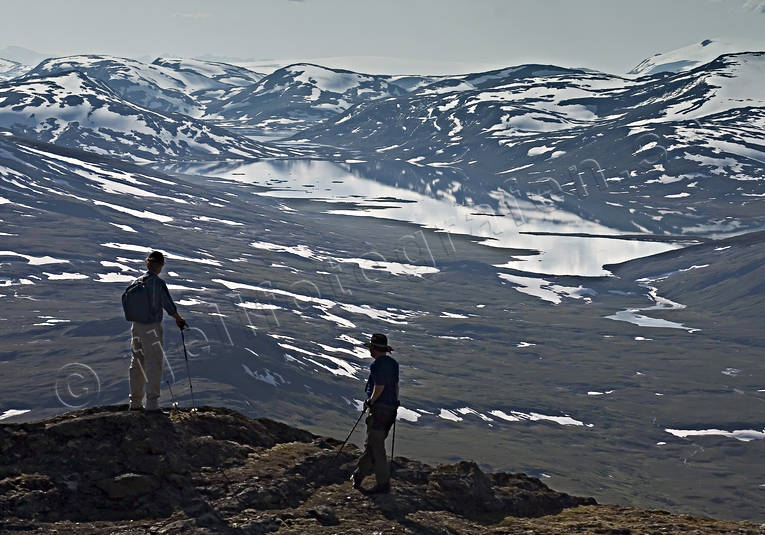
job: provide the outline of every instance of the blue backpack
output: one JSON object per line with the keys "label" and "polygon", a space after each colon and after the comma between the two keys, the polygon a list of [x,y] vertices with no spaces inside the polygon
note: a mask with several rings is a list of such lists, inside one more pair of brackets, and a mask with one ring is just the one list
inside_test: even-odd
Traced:
{"label": "blue backpack", "polygon": [[122,304],[126,320],[141,323],[151,323],[151,306],[150,293],[146,283],[149,275],[145,275],[138,278],[127,287],[122,296]]}

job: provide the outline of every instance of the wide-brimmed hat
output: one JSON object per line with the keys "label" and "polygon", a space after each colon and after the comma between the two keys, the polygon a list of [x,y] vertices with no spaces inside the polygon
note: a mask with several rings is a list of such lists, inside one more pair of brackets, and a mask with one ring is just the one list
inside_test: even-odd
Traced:
{"label": "wide-brimmed hat", "polygon": [[393,348],[389,346],[386,335],[379,333],[374,333],[371,337],[370,342],[365,342],[363,345],[368,348],[372,347],[390,352],[393,351]]}

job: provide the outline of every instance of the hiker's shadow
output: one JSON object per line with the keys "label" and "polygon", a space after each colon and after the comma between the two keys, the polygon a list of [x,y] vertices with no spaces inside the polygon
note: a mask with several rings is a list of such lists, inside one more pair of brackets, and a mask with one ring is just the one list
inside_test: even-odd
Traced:
{"label": "hiker's shadow", "polygon": [[[145,497],[143,501],[151,501],[153,510],[152,517],[162,521],[168,521],[176,511],[183,511],[191,523],[189,529],[209,528],[217,533],[236,533],[214,504],[214,497],[201,492],[197,481],[203,477],[192,465],[180,464],[169,476],[165,473],[162,477],[163,485]],[[166,451],[181,451],[181,438],[178,434],[169,413],[164,410],[155,411],[142,411],[135,416],[142,419],[146,430],[149,434],[152,428],[174,430],[167,439],[176,443],[165,443],[156,454],[148,456],[145,460],[154,461],[150,457],[167,460]]]}
{"label": "hiker's shadow", "polygon": [[380,512],[386,519],[399,525],[415,533],[426,535],[442,535],[445,531],[441,528],[429,526],[415,519],[410,517],[411,514],[420,511],[425,512],[429,509],[422,510],[418,507],[412,505],[418,502],[415,493],[395,487],[395,479],[393,483],[394,486],[390,494],[380,494],[366,495],[369,500],[377,507]]}
{"label": "hiker's shadow", "polygon": [[431,527],[412,517],[414,513],[430,513],[447,512],[453,515],[456,520],[488,527],[500,523],[510,512],[503,510],[487,511],[472,508],[461,501],[461,496],[442,492],[437,483],[433,487],[430,476],[432,468],[415,461],[397,457],[392,464],[391,494],[366,494],[366,499],[370,500],[385,518],[417,533],[432,535],[443,533],[443,529]]}
{"label": "hiker's shadow", "polygon": [[424,510],[428,510],[426,492],[423,486],[427,487],[428,479],[427,473],[411,469],[411,462],[406,459],[396,459],[391,464],[391,493],[371,494],[362,490],[362,494],[375,505],[385,518],[412,529],[418,533],[442,533],[438,530],[432,530],[408,518],[411,513]]}

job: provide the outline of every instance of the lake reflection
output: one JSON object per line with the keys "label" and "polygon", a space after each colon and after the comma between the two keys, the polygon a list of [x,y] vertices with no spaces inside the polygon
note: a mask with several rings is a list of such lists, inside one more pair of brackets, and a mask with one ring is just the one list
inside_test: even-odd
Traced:
{"label": "lake reflection", "polygon": [[[621,231],[582,218],[576,214],[558,208],[547,199],[530,200],[517,195],[494,177],[468,177],[460,170],[418,166],[396,162],[379,162],[349,161],[345,163],[316,160],[264,160],[250,163],[227,162],[174,164],[165,171],[217,177],[267,188],[255,194],[283,198],[304,198],[332,202],[354,204],[325,212],[353,216],[367,216],[409,222],[440,231],[486,238],[479,243],[493,247],[533,250],[533,254],[508,256],[508,262],[497,267],[550,275],[601,276],[611,274],[601,266],[684,247],[684,244],[623,239],[617,238]],[[580,233],[616,236],[604,237],[533,235],[528,232]]]}

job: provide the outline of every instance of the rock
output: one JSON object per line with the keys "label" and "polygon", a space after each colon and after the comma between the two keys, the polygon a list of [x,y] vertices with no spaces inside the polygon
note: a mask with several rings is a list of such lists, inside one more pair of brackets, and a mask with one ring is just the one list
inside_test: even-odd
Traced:
{"label": "rock", "polygon": [[11,512],[21,517],[34,518],[42,516],[52,507],[57,507],[61,500],[61,493],[52,480],[47,475],[35,474],[24,474],[19,476],[5,478],[0,481],[0,518]]}
{"label": "rock", "polygon": [[194,521],[190,519],[182,519],[167,524],[161,528],[157,530],[157,533],[162,534],[166,534],[175,532],[179,533],[186,532],[190,531],[194,525]]}
{"label": "rock", "polygon": [[320,524],[327,526],[336,525],[340,524],[334,509],[326,505],[320,505],[314,508],[308,510],[308,514],[309,516],[317,519]]}
{"label": "rock", "polygon": [[442,494],[443,498],[451,502],[453,510],[460,513],[474,515],[482,512],[497,511],[502,507],[502,503],[495,495],[489,477],[473,462],[462,462],[452,465],[447,465],[437,468],[430,476],[428,486]]}
{"label": "rock", "polygon": [[702,534],[757,533],[759,526],[596,505],[594,500],[555,492],[538,479],[519,474],[485,473],[472,461],[434,467],[401,457],[395,459],[391,495],[368,497],[352,489],[348,477],[359,452],[350,447],[334,462],[338,443],[268,419],[251,419],[227,408],[199,407],[196,412],[181,409],[153,417],[127,413],[125,405],[89,408],[70,412],[36,423],[0,424],[0,446],[15,455],[9,463],[0,463],[0,532],[34,532],[163,534],[190,533],[335,533],[341,518],[353,518],[358,530],[348,525],[342,533],[402,532],[483,535],[527,533],[568,534],[571,526],[603,525],[602,533],[689,532]]}
{"label": "rock", "polygon": [[220,516],[213,512],[207,512],[200,515],[195,518],[195,523],[197,526],[210,527],[224,526],[225,522],[220,518]]}
{"label": "rock", "polygon": [[113,478],[101,480],[95,483],[100,489],[107,493],[110,498],[117,499],[141,496],[149,493],[159,487],[159,481],[153,476],[143,474],[125,473]]}

